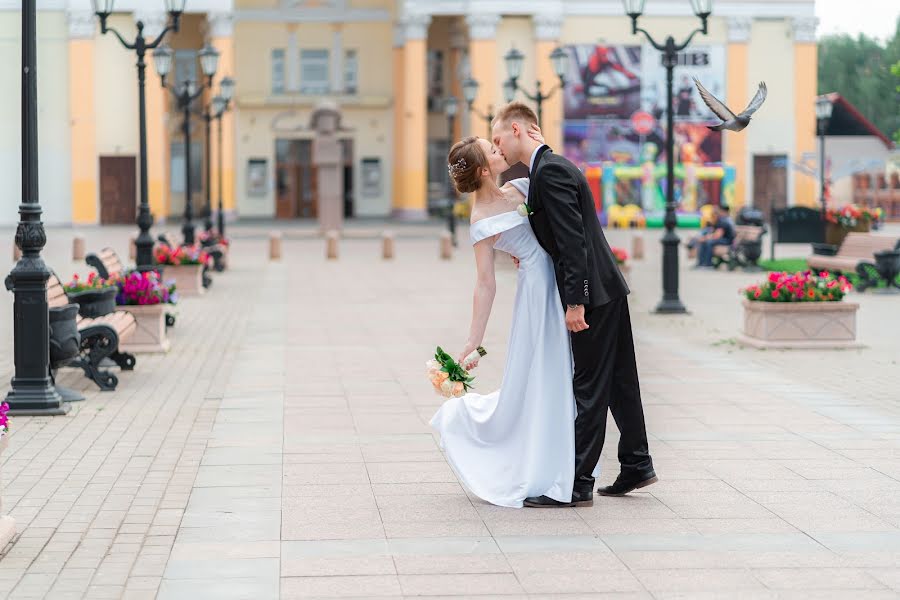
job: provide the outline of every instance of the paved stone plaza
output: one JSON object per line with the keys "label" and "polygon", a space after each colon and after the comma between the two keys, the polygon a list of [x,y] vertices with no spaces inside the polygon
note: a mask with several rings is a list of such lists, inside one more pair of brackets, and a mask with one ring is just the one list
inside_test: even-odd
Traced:
{"label": "paved stone plaza", "polygon": [[[12,419],[9,448],[1,456],[3,509],[16,519],[19,534],[0,560],[0,589],[10,598],[248,599],[353,597],[712,598],[900,598],[900,297],[853,294],[860,303],[861,350],[824,352],[755,351],[734,344],[740,320],[738,288],[762,277],[756,274],[683,271],[681,290],[691,316],[663,317],[649,313],[660,295],[658,232],[646,232],[648,258],[633,264],[631,301],[645,408],[659,483],[627,498],[597,498],[592,509],[508,510],[487,505],[463,491],[441,454],[427,423],[440,401],[424,378],[424,363],[437,344],[458,349],[468,330],[474,267],[467,243],[449,263],[438,258],[438,227],[397,227],[397,259],[383,262],[375,225],[356,225],[336,262],[324,260],[324,243],[302,227],[287,231],[282,262],[267,261],[267,226],[234,227],[231,270],[217,275],[208,296],[181,302],[168,355],[139,355],[136,370],[120,374],[119,390],[101,394],[77,371],[61,372],[60,382],[88,396],[65,417]],[[505,259],[499,263],[499,289],[476,385],[483,392],[499,385],[516,271]],[[63,279],[86,266],[71,263],[72,229],[51,229],[46,258]],[[111,244],[125,255],[131,227],[86,230],[88,250]],[[0,334],[11,349],[12,296],[1,294]],[[611,419],[602,482],[614,479],[616,431]],[[627,247],[631,233],[613,231],[610,240]],[[11,354],[0,356],[4,382],[11,372]],[[803,256],[804,247],[783,247],[779,256]]]}

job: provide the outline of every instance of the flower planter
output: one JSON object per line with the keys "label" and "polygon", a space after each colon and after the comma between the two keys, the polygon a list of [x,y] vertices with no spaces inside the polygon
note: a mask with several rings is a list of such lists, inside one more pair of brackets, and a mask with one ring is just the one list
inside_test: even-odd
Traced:
{"label": "flower planter", "polygon": [[106,288],[95,290],[88,290],[80,292],[67,292],[67,296],[70,302],[78,304],[79,306],[78,314],[86,318],[96,318],[116,311],[116,304],[115,300],[118,292],[118,288],[114,286]]}
{"label": "flower planter", "polygon": [[743,299],[744,313],[743,331],[739,341],[757,348],[817,349],[854,348],[862,346],[856,341],[857,331],[856,317],[859,305],[847,301],[824,302],[762,302]]}
{"label": "flower planter", "polygon": [[836,246],[840,246],[849,232],[870,232],[870,221],[863,219],[855,226],[851,228],[846,228],[836,223],[826,222],[825,233],[825,243]]}
{"label": "flower planter", "polygon": [[136,329],[126,342],[120,345],[120,351],[136,353],[150,353],[167,352],[171,346],[166,334],[166,312],[171,305],[165,304],[157,304],[155,305],[134,305],[120,306],[117,310],[131,313],[136,318]]}
{"label": "flower planter", "polygon": [[[16,533],[15,524],[15,520],[10,516],[3,514],[2,505],[2,499],[0,499],[0,548],[4,547],[9,543]],[[0,439],[0,454],[2,454],[6,449],[8,445],[8,435],[3,435]]]}
{"label": "flower planter", "polygon": [[202,276],[203,265],[183,265],[175,266],[169,265],[161,266],[163,282],[174,280],[176,287],[176,291],[180,297],[191,296],[198,296],[205,293]]}

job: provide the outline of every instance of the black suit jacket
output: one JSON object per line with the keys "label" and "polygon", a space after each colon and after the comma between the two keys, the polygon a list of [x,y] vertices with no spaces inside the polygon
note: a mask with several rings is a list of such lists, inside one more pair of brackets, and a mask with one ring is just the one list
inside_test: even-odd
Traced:
{"label": "black suit jacket", "polygon": [[530,178],[528,204],[532,213],[529,218],[533,230],[540,244],[552,258],[562,304],[583,304],[587,309],[600,306],[627,295],[629,291],[601,228],[596,212],[592,193],[585,177],[578,167],[563,157],[555,154],[545,145],[538,151]]}

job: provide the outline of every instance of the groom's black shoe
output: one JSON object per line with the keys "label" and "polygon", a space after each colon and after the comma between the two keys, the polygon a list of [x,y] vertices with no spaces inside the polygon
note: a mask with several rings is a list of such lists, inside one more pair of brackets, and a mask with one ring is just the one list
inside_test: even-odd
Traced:
{"label": "groom's black shoe", "polygon": [[593,496],[591,492],[581,492],[573,491],[571,502],[560,502],[546,496],[532,497],[526,498],[524,502],[524,507],[543,508],[587,507],[593,506]]}
{"label": "groom's black shoe", "polygon": [[615,482],[611,485],[598,488],[597,493],[602,496],[623,496],[634,490],[646,487],[658,481],[655,471],[651,470],[646,472],[631,474],[620,473]]}

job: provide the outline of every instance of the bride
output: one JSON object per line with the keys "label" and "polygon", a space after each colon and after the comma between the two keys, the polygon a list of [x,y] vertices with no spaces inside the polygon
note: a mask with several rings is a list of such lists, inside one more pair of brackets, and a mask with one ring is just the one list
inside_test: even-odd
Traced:
{"label": "bride", "polygon": [[[575,457],[574,442],[575,400],[573,390],[573,358],[551,257],[540,247],[527,218],[517,212],[517,206],[526,202],[529,184],[526,178],[513,180],[498,188],[496,177],[509,168],[502,155],[486,140],[470,136],[453,145],[448,158],[450,174],[459,193],[474,193],[470,232],[476,259],[477,273],[470,333],[459,361],[481,345],[495,295],[494,249],[510,254],[518,263],[518,276],[507,360],[500,389],[485,395],[471,393],[445,401],[430,422],[441,435],[441,447],[459,480],[476,496],[498,506],[521,508],[526,498],[545,496],[572,506],[592,506],[592,499],[572,503]],[[543,143],[539,129],[534,125],[528,134]],[[462,367],[471,368],[476,361]]]}

